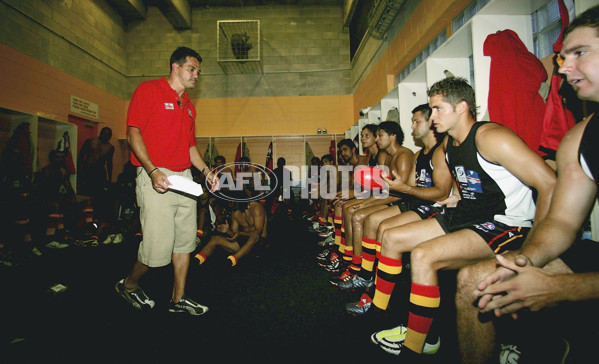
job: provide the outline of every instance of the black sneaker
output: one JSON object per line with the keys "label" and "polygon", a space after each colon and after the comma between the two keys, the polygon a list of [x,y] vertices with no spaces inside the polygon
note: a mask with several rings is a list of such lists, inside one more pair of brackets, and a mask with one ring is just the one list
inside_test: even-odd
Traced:
{"label": "black sneaker", "polygon": [[333,260],[323,268],[327,271],[331,273],[338,273],[344,271],[349,265],[349,263],[348,263],[341,258],[340,258]]}
{"label": "black sneaker", "polygon": [[337,260],[339,260],[342,258],[335,252],[331,252],[328,257],[324,260],[318,260],[317,263],[319,266],[324,267],[328,266],[328,265]]}
{"label": "black sneaker", "polygon": [[209,309],[208,307],[200,304],[184,296],[183,296],[179,302],[175,303],[171,300],[169,304],[169,312],[187,312],[192,315],[201,315],[206,313]]}
{"label": "black sneaker", "polygon": [[358,275],[355,275],[350,279],[346,281],[339,284],[339,288],[344,291],[352,291],[361,290],[370,291],[374,285],[374,276],[367,280],[363,278]]}
{"label": "black sneaker", "polygon": [[348,269],[342,272],[341,275],[331,278],[329,282],[334,286],[339,286],[339,284],[351,279],[356,274],[352,274]]}
{"label": "black sneaker", "polygon": [[119,280],[115,286],[115,290],[134,308],[140,310],[148,310],[154,308],[155,302],[148,297],[142,289],[138,286],[135,290],[131,292],[127,292],[125,288],[124,279]]}
{"label": "black sneaker", "polygon": [[328,249],[325,249],[316,256],[317,261],[322,262],[324,262],[328,260],[333,251],[333,249],[332,249],[326,248]]}
{"label": "black sneaker", "polygon": [[331,225],[331,227],[327,226],[324,226],[317,230],[317,233],[319,237],[326,238],[330,236],[334,233],[334,229]]}
{"label": "black sneaker", "polygon": [[372,303],[372,299],[367,293],[363,293],[359,301],[346,304],[345,307],[346,312],[350,314],[355,317],[362,316],[366,314],[373,304]]}

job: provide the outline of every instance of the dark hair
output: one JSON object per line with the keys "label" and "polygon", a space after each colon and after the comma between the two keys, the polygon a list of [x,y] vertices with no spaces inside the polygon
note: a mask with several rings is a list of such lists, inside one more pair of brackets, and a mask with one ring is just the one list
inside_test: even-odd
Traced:
{"label": "dark hair", "polygon": [[186,61],[187,57],[192,57],[197,59],[201,64],[202,58],[198,53],[192,49],[187,47],[178,47],[172,54],[170,58],[169,71],[173,63],[177,63],[181,67]]}
{"label": "dark hair", "polygon": [[339,149],[341,149],[342,146],[347,146],[351,149],[353,149],[357,148],[355,143],[350,139],[342,139],[342,140],[338,142],[337,147]]}
{"label": "dark hair", "polygon": [[362,129],[362,131],[366,129],[370,131],[373,135],[376,135],[376,133],[379,127],[377,124],[366,124]]}
{"label": "dark hair", "polygon": [[387,134],[392,135],[396,135],[396,139],[398,143],[398,144],[402,145],[404,140],[404,135],[403,131],[398,123],[394,121],[384,121],[379,124],[379,130],[384,130]]}
{"label": "dark hair", "polygon": [[280,156],[277,160],[277,167],[281,167],[285,165],[286,163],[286,162],[285,158],[281,157]]}
{"label": "dark hair", "polygon": [[332,155],[330,154],[326,154],[321,157],[321,161],[328,160],[330,162],[334,163],[334,159]]}
{"label": "dark hair", "polygon": [[429,97],[435,96],[439,95],[443,97],[444,101],[450,104],[454,107],[460,102],[465,101],[468,106],[470,115],[476,119],[477,109],[474,90],[472,88],[464,78],[456,77],[448,77],[434,83],[430,88],[427,93]]}
{"label": "dark hair", "polygon": [[419,105],[412,110],[412,114],[414,114],[417,112],[421,112],[424,117],[426,121],[429,121],[432,111],[432,110],[428,104],[422,104],[420,105]]}
{"label": "dark hair", "polygon": [[243,199],[248,197],[241,191],[230,191],[226,192],[232,197],[235,199],[233,200],[228,203],[229,209],[228,209],[231,213],[237,210],[244,212],[248,207],[250,202],[246,200]]}
{"label": "dark hair", "polygon": [[214,158],[215,163],[219,160],[220,160],[224,163],[222,164],[226,163],[226,160],[224,156],[219,155]]}
{"label": "dark hair", "polygon": [[593,28],[599,31],[599,5],[597,5],[588,9],[573,20],[569,25],[564,31],[564,37],[566,36],[575,29],[581,26],[585,26]]}
{"label": "dark hair", "polygon": [[243,212],[247,209],[249,205],[249,201],[236,201],[234,202],[233,203],[233,211],[238,210],[241,212]]}

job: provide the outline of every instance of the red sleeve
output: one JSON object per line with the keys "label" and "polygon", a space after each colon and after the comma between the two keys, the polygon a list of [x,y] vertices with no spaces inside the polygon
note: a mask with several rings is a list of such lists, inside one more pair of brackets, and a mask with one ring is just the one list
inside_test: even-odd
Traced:
{"label": "red sleeve", "polygon": [[147,101],[152,98],[154,93],[152,91],[149,83],[144,82],[138,86],[138,87],[133,94],[129,106],[127,116],[127,126],[133,126],[143,130],[149,121],[150,110],[147,106],[154,104]]}

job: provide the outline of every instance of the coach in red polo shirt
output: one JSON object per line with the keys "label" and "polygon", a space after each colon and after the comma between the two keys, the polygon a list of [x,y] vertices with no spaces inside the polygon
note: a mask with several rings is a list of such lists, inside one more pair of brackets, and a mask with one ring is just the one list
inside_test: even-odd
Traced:
{"label": "coach in red polo shirt", "polygon": [[185,287],[191,252],[195,249],[196,222],[196,199],[169,190],[168,176],[176,175],[191,178],[191,164],[206,175],[209,182],[214,179],[196,147],[195,132],[195,109],[185,91],[195,87],[200,73],[201,56],[190,48],[178,47],[170,57],[170,77],[141,83],[133,94],[127,116],[127,138],[132,150],[131,161],[137,166],[136,193],[140,211],[143,239],[139,247],[137,260],[128,276],[118,282],[115,287],[118,293],[135,309],[152,309],[155,304],[139,286],[139,279],[152,267],[162,267],[172,262],[174,271],[174,281],[171,301],[169,305],[169,312],[187,312],[193,315],[202,315],[209,309],[185,296]]}

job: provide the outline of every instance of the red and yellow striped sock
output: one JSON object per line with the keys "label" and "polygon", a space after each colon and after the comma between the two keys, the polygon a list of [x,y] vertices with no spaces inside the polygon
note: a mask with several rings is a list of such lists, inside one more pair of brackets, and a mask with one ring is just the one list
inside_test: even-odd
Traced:
{"label": "red and yellow striped sock", "polygon": [[368,272],[373,273],[376,256],[376,240],[364,237],[362,239],[362,262],[361,266],[362,270],[364,270]]}
{"label": "red and yellow striped sock", "polygon": [[231,266],[235,266],[237,263],[238,262],[237,258],[233,255],[230,255],[226,258],[231,262]]}
{"label": "red and yellow striped sock", "polygon": [[53,213],[48,215],[48,222],[46,228],[46,237],[50,237],[55,235],[56,234],[57,226],[60,216],[59,214],[55,214]]}
{"label": "red and yellow striped sock", "polygon": [[402,261],[400,260],[384,256],[380,256],[377,268],[377,274],[375,296],[374,294],[373,301],[374,305],[383,310],[387,310],[390,299],[392,293],[398,278],[402,271]]}
{"label": "red and yellow striped sock", "polygon": [[197,229],[196,235],[198,236],[196,237],[200,237],[200,238],[204,236],[204,232],[203,229]]}
{"label": "red and yellow striped sock", "polygon": [[380,258],[380,254],[382,247],[382,242],[375,240],[374,241],[376,245],[376,257],[377,259]]}
{"label": "red and yellow striped sock", "polygon": [[408,321],[408,330],[404,345],[416,353],[421,354],[428,334],[434,318],[440,306],[440,291],[439,286],[422,285],[412,282],[410,300],[410,309]]}
{"label": "red and yellow striped sock", "polygon": [[84,215],[85,219],[85,223],[93,223],[94,208],[90,205],[87,205],[83,210]]}
{"label": "red and yellow striped sock", "polygon": [[194,257],[194,258],[199,260],[199,264],[201,265],[202,264],[206,261],[207,257],[205,254],[201,253],[197,253]]}
{"label": "red and yellow striped sock", "polygon": [[346,245],[343,244],[338,247],[339,255],[339,256],[343,256],[345,255]]}
{"label": "red and yellow striped sock", "polygon": [[362,256],[353,255],[352,259],[352,263],[350,264],[349,269],[352,274],[357,274],[361,269]]}
{"label": "red and yellow striped sock", "polygon": [[344,251],[343,254],[342,259],[347,262],[351,262],[353,258],[354,254],[353,253],[353,246],[351,245],[345,245]]}
{"label": "red and yellow striped sock", "polygon": [[341,232],[342,218],[340,217],[335,217],[334,220],[334,234],[335,244],[339,246],[340,245],[341,237]]}
{"label": "red and yellow striped sock", "polygon": [[62,214],[58,214],[58,218],[56,228],[58,230],[64,230],[64,215]]}
{"label": "red and yellow striped sock", "polygon": [[324,226],[326,224],[326,220],[325,217],[320,216],[318,219],[319,224],[320,226]]}
{"label": "red and yellow striped sock", "polygon": [[345,227],[343,223],[342,222],[341,229],[340,246],[345,246],[345,240],[346,242],[345,235]]}

